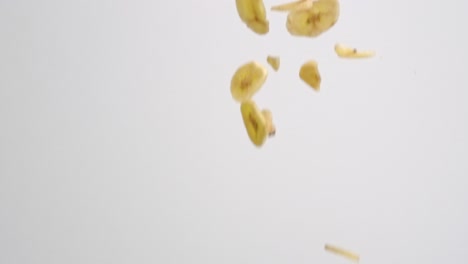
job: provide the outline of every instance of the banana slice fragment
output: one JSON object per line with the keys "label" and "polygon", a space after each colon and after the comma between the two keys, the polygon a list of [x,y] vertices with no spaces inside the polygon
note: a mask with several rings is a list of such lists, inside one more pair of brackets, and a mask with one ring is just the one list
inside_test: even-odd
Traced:
{"label": "banana slice fragment", "polygon": [[342,58],[369,58],[374,56],[376,52],[369,50],[358,50],[355,48],[345,45],[346,44],[337,43],[334,48],[337,55]]}
{"label": "banana slice fragment", "polygon": [[303,64],[300,69],[299,75],[301,79],[315,90],[318,92],[320,89],[321,80],[321,76],[319,71],[317,62],[313,60],[310,60]]}
{"label": "banana slice fragment", "polygon": [[267,68],[258,62],[252,61],[247,63],[240,66],[236,71],[233,76],[231,80],[231,86],[230,88],[232,96],[236,101],[241,102],[251,99],[255,93],[257,93],[265,82],[268,75]]}
{"label": "banana slice fragment", "polygon": [[236,0],[236,5],[238,14],[241,19],[247,26],[249,28],[256,33],[260,35],[266,35],[269,31],[269,22],[266,15],[266,10],[264,5],[263,0]]}
{"label": "banana slice fragment", "polygon": [[360,258],[358,254],[352,252],[338,247],[332,245],[326,244],[324,249],[330,252],[331,252],[349,259],[356,262],[359,262]]}
{"label": "banana slice fragment", "polygon": [[241,103],[241,112],[244,124],[246,128],[249,137],[251,141],[255,146],[260,147],[265,143],[267,137],[275,135],[275,126],[273,125],[271,112],[267,109],[260,111],[256,104],[253,100],[249,100]]}
{"label": "banana slice fragment", "polygon": [[316,37],[324,33],[334,26],[338,20],[340,13],[340,6],[338,0],[300,0],[298,1],[272,7],[271,10],[276,11],[288,11],[289,13],[287,19],[286,26],[289,33],[294,36]]}
{"label": "banana slice fragment", "polygon": [[276,56],[268,56],[267,59],[267,61],[272,68],[276,71],[278,71],[278,70],[280,66],[280,58]]}
{"label": "banana slice fragment", "polygon": [[271,137],[275,135],[276,133],[276,128],[273,122],[272,115],[271,111],[268,109],[263,109],[261,112],[266,122],[266,128],[268,133],[268,137]]}

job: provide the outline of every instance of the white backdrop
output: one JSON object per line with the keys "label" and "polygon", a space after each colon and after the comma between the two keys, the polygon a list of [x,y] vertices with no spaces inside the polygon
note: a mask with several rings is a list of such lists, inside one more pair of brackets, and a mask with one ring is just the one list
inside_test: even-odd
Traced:
{"label": "white backdrop", "polygon": [[[0,5],[0,263],[94,264],[107,263],[201,263],[275,263],[345,263],[349,261],[323,251],[324,243],[332,243],[359,252],[362,263],[466,263],[468,258],[468,149],[468,105],[466,10],[468,6],[464,1],[398,0],[386,1],[342,0],[340,20],[330,31],[315,39],[291,37],[285,27],[286,14],[268,12],[271,32],[265,36],[256,35],[239,20],[234,1],[121,1],[20,1],[1,0]],[[258,60],[270,69],[267,81],[255,98],[259,106],[271,109],[277,129],[276,136],[259,149],[252,145],[243,126],[239,108],[229,92],[230,79],[237,67],[250,60]],[[308,59],[317,59],[322,75],[322,90],[317,94],[297,77],[300,65]],[[333,47],[336,42],[377,50],[376,58],[364,60],[342,60],[335,55]],[[281,70],[273,72],[266,63],[266,55],[281,56]],[[266,7],[283,2],[265,0]]]}

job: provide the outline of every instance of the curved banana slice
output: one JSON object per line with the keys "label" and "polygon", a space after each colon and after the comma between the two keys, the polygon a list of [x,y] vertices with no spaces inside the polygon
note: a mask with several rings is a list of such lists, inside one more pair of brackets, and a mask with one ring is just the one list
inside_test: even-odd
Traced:
{"label": "curved banana slice", "polygon": [[319,72],[317,62],[313,60],[310,60],[302,65],[300,69],[299,75],[302,80],[310,86],[316,91],[320,91],[321,77],[320,73]]}
{"label": "curved banana slice", "polygon": [[232,96],[236,101],[241,102],[248,100],[252,98],[254,94],[258,92],[266,80],[268,73],[267,68],[255,61],[251,61],[239,67],[234,74],[231,80],[231,86],[230,88]]}
{"label": "curved banana slice", "polygon": [[275,135],[276,131],[275,125],[273,124],[271,111],[267,109],[260,111],[255,102],[251,100],[247,100],[241,104],[241,112],[246,130],[251,141],[255,146],[260,147],[263,145],[267,138]]}
{"label": "curved banana slice", "polygon": [[311,7],[312,7],[314,1],[318,1],[316,0],[297,0],[299,1],[291,2],[274,6],[271,7],[272,12],[273,11],[288,12],[301,9],[307,9]]}
{"label": "curved banana slice", "polygon": [[244,23],[253,31],[258,34],[261,35],[267,34],[269,31],[269,22],[266,15],[266,12],[263,0],[236,0],[236,5],[239,16]]}
{"label": "curved banana slice", "polygon": [[374,56],[376,52],[369,50],[361,51],[343,44],[337,43],[334,48],[337,55],[342,58],[369,58]]}
{"label": "curved banana slice", "polygon": [[242,103],[240,109],[241,107],[241,112],[244,124],[246,128],[249,137],[252,142],[255,146],[259,147],[263,145],[267,137],[268,132],[267,127],[267,122],[264,115],[259,110],[255,102],[251,100],[249,100]]}
{"label": "curved banana slice", "polygon": [[[313,1],[311,7],[307,8],[303,7],[292,10],[288,15],[286,26],[289,33],[294,36],[316,37],[327,31],[337,23],[340,13],[340,6],[338,0],[320,0],[316,1]],[[301,5],[305,6],[307,5],[303,4]]]}
{"label": "curved banana slice", "polygon": [[268,56],[267,59],[267,61],[272,68],[276,71],[278,71],[278,70],[280,66],[280,58],[276,56]]}

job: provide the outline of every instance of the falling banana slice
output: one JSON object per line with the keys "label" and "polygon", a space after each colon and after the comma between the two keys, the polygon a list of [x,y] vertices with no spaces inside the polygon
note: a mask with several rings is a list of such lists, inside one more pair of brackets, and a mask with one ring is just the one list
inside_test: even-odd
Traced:
{"label": "falling banana slice", "polygon": [[320,89],[321,80],[321,76],[318,69],[318,65],[316,61],[312,60],[310,60],[302,65],[300,69],[299,75],[301,79],[315,90],[318,92]]}
{"label": "falling banana slice", "polygon": [[288,11],[289,13],[287,19],[286,26],[289,33],[294,36],[316,37],[327,31],[337,23],[340,13],[340,6],[338,0],[300,0],[298,1],[272,7],[272,10],[277,11]]}
{"label": "falling banana slice", "polygon": [[286,26],[290,34],[295,36],[316,37],[324,33],[334,26],[338,20],[339,16],[339,4],[337,0],[320,0],[313,3],[312,7],[308,9],[300,9],[290,12],[288,16]]}
{"label": "falling banana slice", "polygon": [[251,61],[239,67],[234,74],[231,80],[231,92],[232,96],[236,101],[241,102],[248,100],[252,98],[254,94],[258,92],[266,80],[268,73],[266,67],[255,61]]}
{"label": "falling banana slice", "polygon": [[374,56],[376,52],[369,50],[361,51],[343,44],[337,43],[334,48],[337,55],[342,58],[369,58]]}
{"label": "falling banana slice", "polygon": [[280,58],[276,56],[268,56],[267,59],[267,61],[272,68],[276,71],[278,71],[278,70],[280,66]]}
{"label": "falling banana slice", "polygon": [[251,100],[247,100],[241,104],[241,112],[243,119],[243,121],[250,139],[255,146],[260,147],[263,145],[268,136],[271,132],[271,124],[269,127],[267,119],[269,117],[267,116],[259,110],[255,102]]}
{"label": "falling banana slice", "polygon": [[266,123],[266,127],[269,138],[270,137],[274,136],[276,133],[276,128],[273,122],[271,110],[265,109],[261,111]]}
{"label": "falling banana slice", "polygon": [[325,246],[325,250],[340,255],[353,261],[358,262],[360,258],[358,254],[352,252],[338,247],[332,245],[326,244]]}
{"label": "falling banana slice", "polygon": [[260,35],[266,35],[269,31],[269,22],[266,15],[266,12],[263,0],[236,0],[236,5],[239,16],[241,19],[251,30]]}
{"label": "falling banana slice", "polygon": [[288,12],[301,9],[306,9],[310,8],[315,0],[299,0],[297,1],[291,2],[274,6],[271,7],[272,12],[273,11]]}

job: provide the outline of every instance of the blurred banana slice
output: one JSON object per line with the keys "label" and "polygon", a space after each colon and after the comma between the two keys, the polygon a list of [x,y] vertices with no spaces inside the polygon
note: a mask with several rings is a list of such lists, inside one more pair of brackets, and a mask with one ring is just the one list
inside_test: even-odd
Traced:
{"label": "blurred banana slice", "polygon": [[288,16],[286,25],[289,33],[292,35],[297,36],[316,37],[324,33],[334,26],[338,20],[340,12],[338,0],[320,0],[313,3],[312,7],[308,9],[300,9],[290,12]]}
{"label": "blurred banana slice", "polygon": [[340,13],[340,6],[338,0],[300,0],[298,1],[272,7],[272,10],[277,11],[288,11],[289,13],[287,19],[286,26],[289,33],[294,36],[316,37],[327,31],[337,23]]}
{"label": "blurred banana slice", "polygon": [[291,2],[283,4],[272,6],[271,9],[273,11],[286,12],[284,11],[288,12],[301,9],[306,9],[310,8],[315,0],[299,0],[297,1]]}
{"label": "blurred banana slice", "polygon": [[247,63],[240,66],[236,71],[233,76],[231,80],[231,86],[230,88],[232,96],[236,101],[241,102],[251,99],[255,93],[257,93],[265,82],[268,75],[268,72],[266,67],[255,61],[252,61]]}
{"label": "blurred banana slice", "polygon": [[321,77],[320,73],[318,69],[318,65],[316,61],[312,60],[310,60],[303,64],[300,69],[299,75],[302,80],[310,86],[316,91],[320,91]]}
{"label": "blurred banana slice", "polygon": [[275,127],[272,122],[271,112],[267,109],[260,111],[256,104],[253,100],[249,100],[241,103],[241,112],[244,124],[247,131],[249,137],[251,141],[255,146],[260,147],[264,144],[268,136],[271,136],[275,134]]}
{"label": "blurred banana slice", "polygon": [[360,259],[359,255],[348,250],[346,250],[342,248],[328,244],[325,245],[325,250],[344,257],[356,262],[359,262]]}
{"label": "blurred banana slice", "polygon": [[342,58],[369,58],[374,56],[376,52],[369,50],[358,50],[355,48],[345,45],[346,44],[337,43],[334,48],[337,55]]}
{"label": "blurred banana slice", "polygon": [[276,56],[268,56],[267,59],[267,61],[272,68],[276,71],[278,71],[278,70],[280,66],[280,58]]}
{"label": "blurred banana slice", "polygon": [[266,123],[266,127],[269,138],[270,137],[274,136],[276,133],[276,128],[273,122],[272,115],[271,111],[268,109],[263,109],[261,112],[264,118]]}
{"label": "blurred banana slice", "polygon": [[239,16],[241,19],[251,30],[260,35],[266,35],[269,31],[269,22],[266,15],[266,10],[264,5],[263,0],[236,0],[236,5]]}

